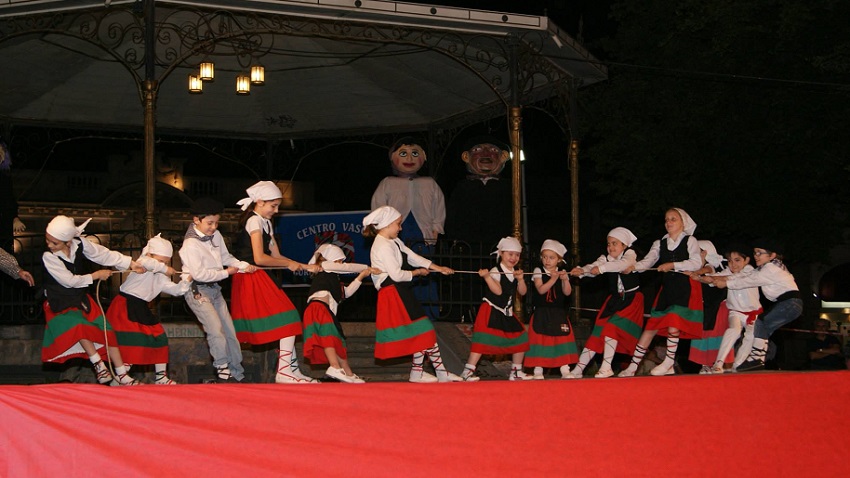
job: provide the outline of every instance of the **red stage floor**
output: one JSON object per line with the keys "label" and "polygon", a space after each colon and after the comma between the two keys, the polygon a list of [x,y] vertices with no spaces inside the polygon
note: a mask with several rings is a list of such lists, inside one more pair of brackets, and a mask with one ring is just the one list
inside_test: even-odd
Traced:
{"label": "red stage floor", "polygon": [[421,385],[402,383],[292,385],[252,384],[149,386],[127,388],[79,385],[0,386],[0,477],[99,476],[235,476],[370,476],[438,477],[453,476],[720,476],[847,476],[846,445],[850,371],[810,373],[771,372],[717,376],[682,376],[512,382],[488,382]]}

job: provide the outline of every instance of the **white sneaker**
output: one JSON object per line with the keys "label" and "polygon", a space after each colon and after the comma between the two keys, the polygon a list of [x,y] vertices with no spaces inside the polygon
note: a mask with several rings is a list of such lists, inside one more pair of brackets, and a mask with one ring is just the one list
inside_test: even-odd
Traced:
{"label": "white sneaker", "polygon": [[473,372],[467,374],[465,369],[464,373],[462,373],[461,378],[462,381],[471,382],[475,382],[480,380],[480,377],[476,376]]}
{"label": "white sneaker", "polygon": [[165,377],[155,380],[154,384],[157,385],[175,385],[178,383],[167,376],[163,376]]}
{"label": "white sneaker", "polygon": [[534,379],[532,375],[525,374],[522,370],[518,369],[512,369],[509,375],[509,381],[521,381]]}
{"label": "white sneaker", "polygon": [[715,366],[711,368],[711,373],[714,374],[721,374],[725,373],[725,370],[722,365],[720,366]]}
{"label": "white sneaker", "polygon": [[319,381],[312,377],[306,375],[301,372],[299,368],[292,368],[292,375],[296,377],[309,383],[319,383],[317,382]]}
{"label": "white sneaker", "polygon": [[342,368],[327,367],[329,368],[325,371],[325,376],[332,378],[341,382],[348,383],[364,383],[366,382],[355,374],[348,375]]}
{"label": "white sneaker", "polygon": [[662,363],[653,368],[650,372],[651,375],[654,376],[675,375],[674,364],[672,360],[668,361],[666,358]]}
{"label": "white sneaker", "polygon": [[712,368],[706,365],[703,365],[699,373],[701,375],[705,375],[712,374]]}
{"label": "white sneaker", "polygon": [[594,376],[596,378],[608,378],[613,376],[614,374],[613,370],[610,368],[600,368]]}
{"label": "white sneaker", "polygon": [[636,373],[636,369],[634,370],[633,370],[629,367],[627,367],[627,368],[621,371],[617,375],[617,377],[634,377]]}
{"label": "white sneaker", "polygon": [[543,368],[541,367],[534,367],[533,375],[533,379],[536,380],[544,380],[544,375]]}
{"label": "white sneaker", "polygon": [[284,384],[305,384],[320,383],[316,380],[311,378],[305,379],[296,376],[283,373],[277,373],[275,377],[275,383]]}
{"label": "white sneaker", "polygon": [[461,382],[465,380],[462,377],[453,373],[447,371],[444,373],[437,370],[437,378],[439,382]]}
{"label": "white sneaker", "polygon": [[409,382],[414,383],[434,383],[438,382],[437,377],[420,369],[420,370],[411,369],[410,375]]}

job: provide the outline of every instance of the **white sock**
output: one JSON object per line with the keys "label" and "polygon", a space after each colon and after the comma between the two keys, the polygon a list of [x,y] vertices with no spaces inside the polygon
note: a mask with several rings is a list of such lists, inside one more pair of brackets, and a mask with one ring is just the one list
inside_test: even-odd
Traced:
{"label": "white sock", "polygon": [[468,363],[465,366],[461,376],[462,376],[462,378],[466,379],[472,376],[476,370],[476,366]]}
{"label": "white sock", "polygon": [[293,361],[292,357],[294,353],[295,336],[285,337],[279,340],[279,349],[278,366],[277,375],[283,375],[292,376],[292,368]]}
{"label": "white sock", "polygon": [[639,365],[645,355],[647,350],[639,344],[637,344],[632,358],[629,365],[626,369],[631,372],[636,372]]}
{"label": "white sock", "polygon": [[616,347],[618,342],[617,340],[609,337],[605,337],[605,344],[603,356],[603,362],[601,366],[600,365],[600,370],[612,370],[612,362],[614,355],[616,351]]}
{"label": "white sock", "polygon": [[731,326],[725,330],[718,351],[717,359],[715,363],[720,362],[721,364],[725,362],[726,358],[737,340],[740,336],[741,328],[739,323],[737,327]]}
{"label": "white sock", "polygon": [[584,347],[580,356],[579,361],[573,369],[572,372],[575,375],[581,375],[586,367],[593,358],[596,353]]}
{"label": "white sock", "polygon": [[535,367],[533,372],[535,376],[536,375],[543,375],[543,367]]}

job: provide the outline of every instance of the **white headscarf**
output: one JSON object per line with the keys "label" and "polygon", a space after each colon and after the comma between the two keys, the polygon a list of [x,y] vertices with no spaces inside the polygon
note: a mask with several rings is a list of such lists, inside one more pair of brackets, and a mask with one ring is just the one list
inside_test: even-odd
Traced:
{"label": "white headscarf", "polygon": [[509,236],[501,239],[497,246],[497,250],[491,254],[499,254],[503,252],[509,251],[514,252],[522,252],[522,246],[518,240],[513,237]]}
{"label": "white headscarf", "polygon": [[316,264],[318,255],[321,255],[326,261],[335,262],[339,260],[345,260],[346,256],[341,248],[333,244],[326,243],[319,246],[307,264]]}
{"label": "white headscarf", "polygon": [[716,268],[720,266],[724,257],[717,253],[716,249],[712,242],[707,240],[698,240],[698,244],[700,249],[706,252],[706,262],[713,267]]}
{"label": "white headscarf", "polygon": [[382,206],[369,213],[363,220],[363,226],[366,227],[373,224],[377,230],[383,229],[391,224],[396,220],[402,216],[396,209],[391,206]]}
{"label": "white headscarf", "polygon": [[91,218],[87,219],[83,224],[78,227],[75,224],[74,219],[63,215],[60,215],[53,218],[48,225],[46,229],[46,232],[55,238],[63,242],[67,242],[80,235],[91,220]]}
{"label": "white headscarf", "polygon": [[282,198],[282,194],[278,186],[274,183],[270,181],[260,181],[245,190],[249,197],[239,200],[237,203],[244,212],[251,204],[260,200],[269,201]]}
{"label": "white headscarf", "polygon": [[543,242],[540,250],[541,254],[544,250],[549,250],[556,253],[560,258],[564,258],[567,252],[567,248],[560,242],[555,240],[548,239]]}
{"label": "white headscarf", "polygon": [[676,207],[670,209],[677,211],[680,215],[682,219],[684,231],[687,235],[693,235],[697,226],[697,225],[687,212],[680,208],[674,208]]}
{"label": "white headscarf", "polygon": [[608,232],[607,236],[616,238],[618,240],[623,243],[626,247],[630,247],[638,238],[628,229],[624,227],[617,227]]}
{"label": "white headscarf", "polygon": [[173,255],[173,247],[171,242],[161,237],[161,233],[160,233],[150,239],[141,252],[142,257],[148,254],[152,254],[171,258]]}

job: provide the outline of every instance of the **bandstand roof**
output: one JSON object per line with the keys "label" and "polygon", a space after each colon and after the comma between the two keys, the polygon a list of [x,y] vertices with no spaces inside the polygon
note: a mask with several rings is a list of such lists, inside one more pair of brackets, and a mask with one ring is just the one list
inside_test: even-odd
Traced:
{"label": "bandstand roof", "polygon": [[[283,138],[424,129],[504,114],[513,97],[522,104],[565,94],[567,84],[582,86],[605,80],[608,72],[594,58],[547,17],[388,1],[333,0],[155,1],[155,59],[145,65],[144,1],[37,0],[0,0],[0,57],[4,63],[0,81],[0,123],[62,126],[141,131],[143,124],[142,81],[147,77],[157,80],[156,131],[254,138]],[[265,86],[253,86],[249,96],[235,94],[235,76],[260,63],[265,69]],[[204,83],[202,94],[189,94],[187,79],[205,59],[215,63],[215,81]],[[513,60],[517,74],[510,73]]]}

